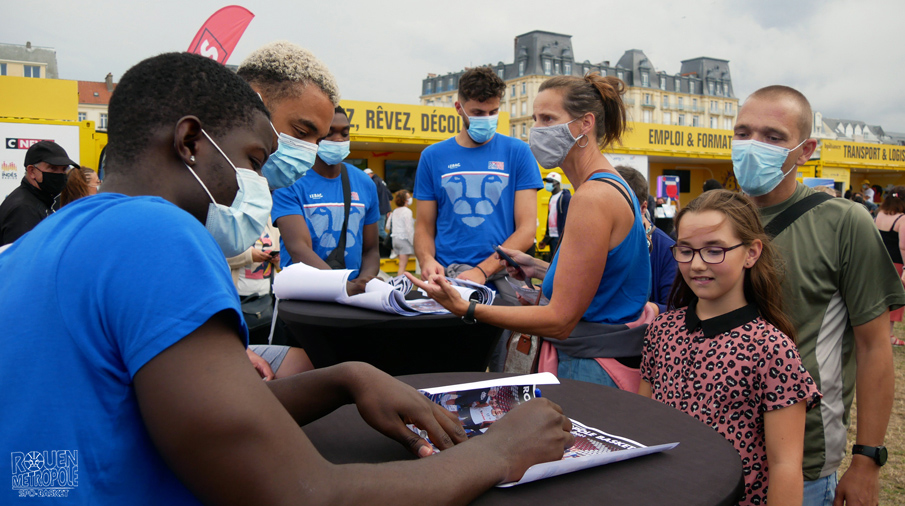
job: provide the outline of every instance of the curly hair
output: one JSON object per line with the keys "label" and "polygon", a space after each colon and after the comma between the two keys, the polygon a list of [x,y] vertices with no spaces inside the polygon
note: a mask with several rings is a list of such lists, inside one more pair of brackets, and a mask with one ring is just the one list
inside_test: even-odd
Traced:
{"label": "curly hair", "polygon": [[905,186],[896,186],[889,192],[884,200],[880,205],[879,209],[886,214],[894,215],[897,214],[905,213]]}
{"label": "curly hair", "polygon": [[394,196],[394,202],[397,207],[401,207],[405,205],[407,201],[409,194],[407,190],[401,189],[396,192]]}
{"label": "curly hair", "polygon": [[141,61],[125,73],[112,95],[109,105],[108,145],[105,151],[105,170],[107,174],[122,173],[135,164],[158,128],[174,126],[179,119],[187,115],[198,117],[206,131],[215,137],[224,134],[237,125],[250,124],[256,110],[269,117],[269,113],[262,102],[248,84],[220,63],[198,55],[186,53],[166,53]]}
{"label": "curly hair", "polygon": [[506,84],[494,71],[491,67],[487,66],[470,68],[460,77],[458,85],[458,98],[459,102],[463,102],[471,100],[475,100],[479,102],[484,102],[491,98],[495,98],[502,99],[506,88]]}
{"label": "curly hair", "polygon": [[269,102],[278,102],[284,99],[297,97],[307,85],[313,84],[323,91],[336,107],[340,103],[340,92],[334,76],[327,67],[309,51],[288,41],[277,41],[265,45],[252,52],[240,65],[237,74],[249,83],[260,89]]}

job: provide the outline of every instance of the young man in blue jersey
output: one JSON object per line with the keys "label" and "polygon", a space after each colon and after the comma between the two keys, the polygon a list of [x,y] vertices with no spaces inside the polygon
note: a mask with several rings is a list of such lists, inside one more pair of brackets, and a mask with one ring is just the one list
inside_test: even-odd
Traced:
{"label": "young man in blue jersey", "polygon": [[[414,197],[418,200],[414,244],[424,279],[436,274],[462,278],[484,284],[502,268],[494,255],[495,244],[526,252],[534,243],[537,219],[536,191],[543,187],[539,166],[525,142],[495,132],[500,104],[506,85],[490,67],[478,67],[466,71],[459,80],[458,99],[455,106],[464,126],[456,136],[426,148],[421,155],[416,175]],[[513,293],[505,282],[495,283],[500,293]]]}
{"label": "young man in blue jersey", "polygon": [[289,187],[276,190],[273,195],[272,218],[281,235],[281,268],[299,262],[324,270],[334,268],[326,262],[335,249],[339,247],[345,214],[342,171],[346,172],[350,186],[350,209],[348,218],[343,267],[354,271],[348,289],[350,294],[362,292],[365,283],[377,275],[379,268],[379,257],[377,224],[380,215],[376,188],[369,176],[356,167],[342,162],[350,154],[350,123],[344,108],[337,106],[328,135],[319,142],[317,158],[311,170]]}
{"label": "young man in blue jersey", "polygon": [[[90,199],[81,199],[50,216],[0,254],[0,320],[5,348],[0,358],[0,404],[7,416],[0,417],[0,453],[11,456],[0,467],[13,486],[0,491],[0,504],[14,503],[13,497],[68,497],[66,504],[421,504],[433,497],[464,505],[498,482],[518,479],[531,464],[560,459],[564,448],[571,445],[570,424],[555,405],[543,398],[516,408],[476,440],[464,442],[462,427],[422,394],[366,364],[347,363],[264,383],[246,356],[247,333],[225,255],[248,246],[264,229],[270,198],[267,181],[260,175],[274,145],[267,109],[249,85],[218,63],[197,55],[170,53],[145,60],[124,74],[110,102],[106,177],[102,192]],[[334,465],[324,460],[299,427],[350,402],[369,424],[423,456],[431,453],[428,444],[405,426],[408,421],[424,429],[443,452],[423,459],[372,465]],[[83,269],[86,257],[97,259],[97,269]]]}

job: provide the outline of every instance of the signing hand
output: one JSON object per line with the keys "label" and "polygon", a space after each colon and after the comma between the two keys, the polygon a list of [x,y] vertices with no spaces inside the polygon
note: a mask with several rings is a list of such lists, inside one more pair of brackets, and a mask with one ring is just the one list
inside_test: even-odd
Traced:
{"label": "signing hand", "polygon": [[361,364],[356,368],[351,384],[350,392],[361,416],[372,427],[409,448],[413,454],[423,457],[433,454],[430,444],[409,429],[405,424],[412,424],[427,432],[431,440],[439,449],[443,450],[465,441],[467,437],[457,417],[451,412],[432,402],[425,396],[416,390],[368,364]]}
{"label": "signing hand", "polygon": [[270,255],[256,248],[252,248],[251,251],[252,257],[252,261],[256,263],[266,262],[270,260]]}
{"label": "signing hand", "polygon": [[481,438],[485,441],[489,441],[498,446],[500,453],[510,465],[504,482],[518,481],[527,469],[534,464],[562,459],[564,450],[574,445],[574,437],[570,432],[573,424],[563,413],[561,407],[545,398],[538,398],[518,406],[494,423]]}
{"label": "signing hand", "polygon": [[419,280],[409,273],[404,273],[415,286],[425,291],[431,298],[435,300],[448,310],[458,316],[463,316],[467,311],[469,302],[462,298],[461,294],[452,287],[444,275],[435,275],[427,281],[423,280]]}
{"label": "signing hand", "polygon": [[365,292],[367,283],[375,276],[359,276],[357,279],[347,281],[346,287],[347,295],[351,297]]}

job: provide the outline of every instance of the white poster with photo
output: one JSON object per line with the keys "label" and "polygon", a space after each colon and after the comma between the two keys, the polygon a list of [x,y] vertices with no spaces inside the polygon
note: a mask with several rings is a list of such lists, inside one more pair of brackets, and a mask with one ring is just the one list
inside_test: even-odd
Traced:
{"label": "white poster with photo", "polygon": [[68,125],[52,125],[29,123],[0,122],[0,138],[3,142],[3,148],[0,154],[0,201],[5,199],[7,195],[20,185],[21,180],[26,171],[24,162],[27,149],[36,142],[43,140],[52,140],[64,148],[72,160],[79,161],[80,154],[79,133],[79,128],[78,124]]}

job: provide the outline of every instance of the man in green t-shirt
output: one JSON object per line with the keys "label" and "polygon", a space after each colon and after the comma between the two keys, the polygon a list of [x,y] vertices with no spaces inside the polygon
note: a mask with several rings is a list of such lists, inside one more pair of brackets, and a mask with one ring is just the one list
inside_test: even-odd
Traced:
{"label": "man in green t-shirt", "polygon": [[[786,311],[798,330],[797,342],[803,362],[823,393],[822,403],[807,414],[803,465],[804,483],[804,505],[819,504],[831,505],[836,495],[847,504],[878,504],[878,474],[887,454],[883,444],[894,393],[894,372],[889,334],[889,310],[905,305],[905,292],[868,212],[862,206],[835,197],[804,213],[773,240],[783,260]],[[786,86],[770,86],[754,92],[740,109],[734,132],[732,151],[734,173],[742,190],[754,199],[765,225],[814,191],[797,182],[797,167],[808,162],[818,143],[810,137],[812,112],[807,99],[799,92]],[[844,455],[850,407],[857,389],[858,405],[857,433],[852,464],[836,485],[836,471]]]}

